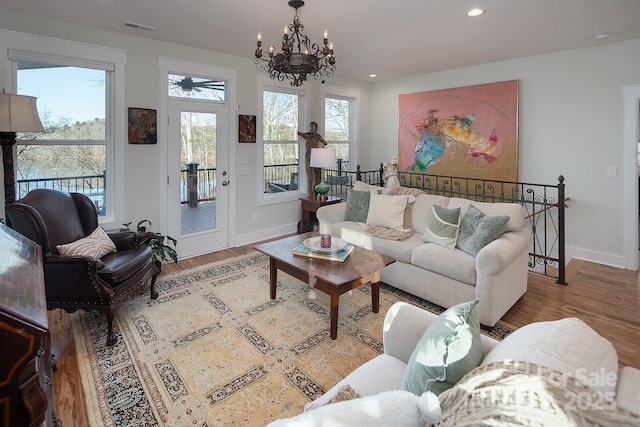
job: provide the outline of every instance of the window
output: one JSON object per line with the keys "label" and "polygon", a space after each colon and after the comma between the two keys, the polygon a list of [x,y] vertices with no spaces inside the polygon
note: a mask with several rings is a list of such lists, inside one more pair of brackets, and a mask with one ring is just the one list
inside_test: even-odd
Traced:
{"label": "window", "polygon": [[352,159],[355,159],[355,152],[357,144],[357,124],[356,120],[357,116],[357,102],[359,95],[356,91],[349,91],[335,88],[330,92],[324,93],[324,114],[325,132],[324,137],[330,147],[335,148],[341,169],[345,171],[351,171],[355,170],[355,164],[352,165]]}
{"label": "window", "polygon": [[16,196],[21,197],[32,188],[43,187],[82,192],[94,200],[100,213],[99,223],[106,228],[119,227],[124,220],[124,146],[127,136],[126,114],[124,101],[127,52],[119,49],[89,45],[35,35],[0,30],[0,54],[8,60],[6,68],[7,92],[36,96],[39,115],[46,130],[44,134],[18,134],[16,176],[18,182]]}
{"label": "window", "polygon": [[263,142],[263,159],[264,193],[269,194],[300,191],[300,142],[298,134],[301,121],[300,107],[304,104],[304,94],[286,91],[282,89],[264,88],[263,93],[262,138]]}
{"label": "window", "polygon": [[23,197],[34,188],[51,188],[72,192],[80,192],[90,197],[96,205],[100,216],[104,216],[108,207],[105,195],[108,145],[106,123],[108,71],[69,65],[54,60],[45,62],[16,59],[17,93],[37,97],[37,105],[40,119],[47,132],[43,134],[19,134],[17,148],[17,198]]}
{"label": "window", "polygon": [[168,74],[168,95],[172,97],[188,98],[195,99],[218,101],[227,101],[227,82],[219,80],[212,80],[208,78],[184,75]]}

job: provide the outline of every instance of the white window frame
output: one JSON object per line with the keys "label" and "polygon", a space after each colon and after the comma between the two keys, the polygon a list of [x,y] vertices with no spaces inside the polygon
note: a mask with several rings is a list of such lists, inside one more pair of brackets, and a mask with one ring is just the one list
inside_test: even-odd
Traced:
{"label": "white window frame", "polygon": [[336,143],[344,143],[349,144],[350,161],[349,170],[354,171],[358,163],[358,159],[359,109],[361,94],[359,90],[348,89],[340,87],[327,85],[322,85],[320,92],[321,96],[321,112],[322,122],[320,128],[322,134],[326,136],[326,115],[325,107],[327,98],[341,99],[349,101],[349,137],[348,141],[331,141],[327,140],[327,144]]}
{"label": "white window frame", "polygon": [[124,145],[127,140],[127,133],[125,105],[125,68],[127,60],[126,51],[47,37],[9,31],[0,30],[0,80],[10,93],[16,93],[17,85],[17,60],[22,59],[48,63],[57,63],[87,68],[93,68],[111,71],[106,73],[108,91],[105,94],[105,122],[106,166],[107,176],[105,185],[107,189],[106,199],[107,209],[105,216],[99,218],[100,224],[107,229],[119,227],[124,222]]}
{"label": "white window frame", "polygon": [[277,193],[264,193],[264,151],[263,128],[264,91],[293,94],[299,96],[298,110],[298,127],[299,131],[304,131],[308,127],[307,118],[309,115],[309,105],[310,91],[307,87],[297,88],[293,88],[289,85],[281,85],[265,77],[261,76],[258,83],[259,95],[259,114],[257,118],[256,129],[257,134],[256,138],[257,142],[256,147],[257,151],[256,160],[256,167],[259,173],[256,173],[257,181],[257,205],[262,206],[293,201],[297,201],[302,196],[306,194],[306,182],[306,169],[304,164],[305,154],[302,148],[304,147],[301,137],[298,139],[299,151],[299,165],[298,190],[289,191]]}

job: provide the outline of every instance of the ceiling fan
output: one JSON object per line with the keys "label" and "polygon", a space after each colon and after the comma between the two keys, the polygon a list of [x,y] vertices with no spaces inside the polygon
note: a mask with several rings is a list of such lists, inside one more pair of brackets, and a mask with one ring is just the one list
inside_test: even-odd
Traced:
{"label": "ceiling fan", "polygon": [[220,81],[216,80],[210,80],[194,77],[185,77],[180,80],[169,80],[170,85],[176,86],[185,92],[189,92],[193,90],[199,92],[203,89],[220,90],[225,90],[225,82]]}

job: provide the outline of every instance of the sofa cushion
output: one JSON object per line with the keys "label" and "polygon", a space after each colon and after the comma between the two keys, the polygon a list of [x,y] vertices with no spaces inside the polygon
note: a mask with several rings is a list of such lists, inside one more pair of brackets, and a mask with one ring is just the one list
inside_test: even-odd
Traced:
{"label": "sofa cushion", "polygon": [[465,375],[473,369],[477,367],[482,359],[482,352],[480,328],[476,307],[479,302],[476,300],[456,305],[443,312],[428,328],[414,350],[407,366],[402,383],[402,389],[420,395],[426,391],[431,391],[437,395],[452,387]]}
{"label": "sofa cushion", "polygon": [[474,257],[458,249],[453,250],[431,243],[427,243],[419,246],[414,249],[411,257],[411,263],[414,265],[464,283],[471,285],[475,285],[477,278],[476,265],[476,261]]}
{"label": "sofa cushion", "polygon": [[534,323],[526,325],[510,334],[491,351],[482,361],[482,365],[494,362],[509,359],[533,363],[580,378],[586,379],[590,387],[599,392],[615,395],[618,366],[617,354],[612,344],[578,318],[566,318],[560,320]]}
{"label": "sofa cushion", "polygon": [[524,226],[524,220],[526,213],[525,209],[520,205],[516,203],[504,203],[498,202],[494,203],[488,202],[482,202],[459,198],[450,198],[446,207],[450,208],[461,207],[461,217],[464,217],[469,206],[472,204],[479,210],[488,215],[504,215],[509,216],[509,220],[505,226],[504,231],[520,231]]}
{"label": "sofa cushion", "polygon": [[427,214],[431,209],[432,206],[436,205],[444,207],[447,207],[450,198],[443,196],[426,194],[418,195],[412,207],[412,227],[413,231],[422,234],[426,230]]}
{"label": "sofa cushion", "polygon": [[[404,228],[414,231],[413,228],[413,212],[415,204],[415,199],[421,195],[425,195],[424,191],[415,188],[401,187],[394,187],[390,189],[388,195],[410,195],[415,197],[410,199],[405,210],[404,223]],[[418,214],[422,214],[419,211]]]}
{"label": "sofa cushion", "polygon": [[413,253],[416,248],[424,244],[421,236],[416,233],[412,233],[410,237],[402,241],[391,240],[374,237],[370,237],[370,249],[374,251],[394,258],[399,262],[410,263],[412,259]]}
{"label": "sofa cushion", "polygon": [[56,247],[59,253],[63,255],[75,256],[83,256],[92,257],[95,259],[99,259],[108,254],[116,251],[116,246],[104,230],[99,225],[91,234],[86,237],[67,244],[56,245]]}
{"label": "sofa cushion", "polygon": [[434,243],[447,248],[454,249],[455,247],[458,234],[460,217],[460,208],[449,209],[437,205],[433,205],[431,210],[427,214],[427,224],[423,236],[423,240],[428,243]]}
{"label": "sofa cushion", "polygon": [[470,205],[462,219],[457,242],[457,247],[463,251],[475,257],[481,249],[496,239],[503,233],[504,227],[509,220],[509,217],[504,215],[495,216],[486,214],[478,210],[474,205]]}
{"label": "sofa cushion", "polygon": [[411,196],[395,196],[375,194],[371,194],[368,213],[366,223],[370,226],[379,226],[396,230],[404,229],[404,212]]}
{"label": "sofa cushion", "polygon": [[347,221],[351,221],[365,223],[367,218],[371,194],[369,191],[359,191],[350,189],[348,193],[346,210],[344,219]]}

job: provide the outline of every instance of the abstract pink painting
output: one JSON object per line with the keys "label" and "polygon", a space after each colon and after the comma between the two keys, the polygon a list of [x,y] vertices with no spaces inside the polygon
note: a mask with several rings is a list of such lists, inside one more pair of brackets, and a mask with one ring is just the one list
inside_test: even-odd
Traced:
{"label": "abstract pink painting", "polygon": [[409,94],[400,94],[399,99],[399,135],[398,139],[399,171],[506,181],[517,181],[518,151],[518,80],[509,81]]}

